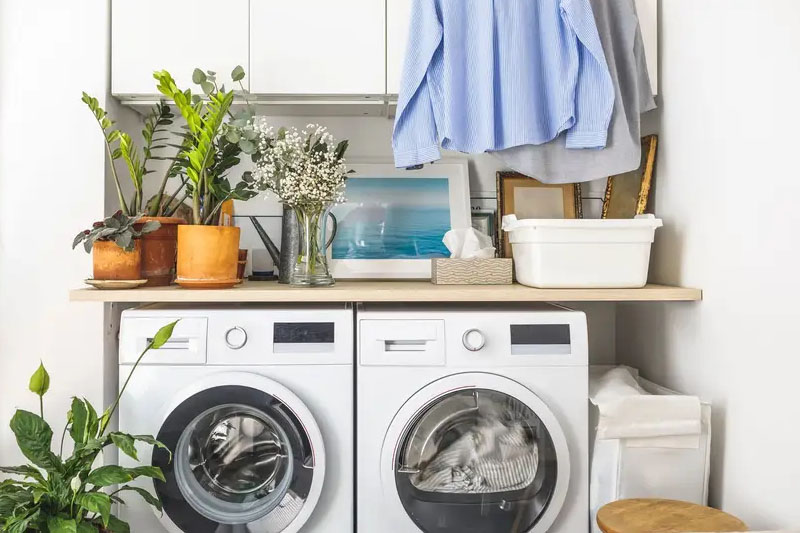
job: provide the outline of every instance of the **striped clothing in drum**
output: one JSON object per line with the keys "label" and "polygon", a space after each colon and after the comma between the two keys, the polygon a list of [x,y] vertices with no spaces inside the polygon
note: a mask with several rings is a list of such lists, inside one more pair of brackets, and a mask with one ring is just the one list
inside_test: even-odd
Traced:
{"label": "striped clothing in drum", "polygon": [[475,427],[466,432],[448,447],[438,452],[426,466],[410,480],[418,490],[442,493],[479,494],[502,492],[522,489],[533,483],[538,468],[539,456],[538,446],[535,440],[531,441],[522,425],[518,423],[506,425],[496,420],[481,419]]}
{"label": "striped clothing in drum", "polygon": [[606,144],[607,133],[614,105],[614,89],[589,0],[413,0],[409,39],[394,128],[393,143],[396,167],[407,167],[440,159],[439,147],[472,153],[498,150],[526,144],[544,144],[567,130],[567,148],[603,148]]}

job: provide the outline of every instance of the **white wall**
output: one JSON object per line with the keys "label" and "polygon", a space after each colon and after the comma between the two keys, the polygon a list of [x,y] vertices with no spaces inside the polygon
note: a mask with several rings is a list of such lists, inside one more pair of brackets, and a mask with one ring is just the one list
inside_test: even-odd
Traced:
{"label": "white wall", "polygon": [[800,80],[800,1],[792,0],[669,0],[661,1],[661,91],[664,101],[656,193],[657,212],[666,223],[657,236],[651,279],[704,288],[704,301],[698,304],[618,305],[617,346],[620,360],[640,367],[646,377],[683,391],[708,397],[714,404],[712,502],[737,515],[754,529],[800,526],[800,402],[796,393],[800,376],[800,351],[796,342],[799,319],[798,232],[800,225],[797,132],[800,110],[796,102]]}
{"label": "white wall", "polygon": [[90,257],[82,251],[70,250],[73,236],[103,214],[104,165],[102,141],[92,117],[80,99],[82,89],[102,97],[107,89],[108,0],[85,0],[80,2],[40,1],[0,1],[0,429],[0,464],[14,464],[22,459],[7,425],[16,407],[38,410],[37,398],[27,391],[28,378],[42,358],[52,377],[52,386],[45,403],[45,414],[60,436],[71,395],[83,395],[99,407],[103,395],[102,306],[67,302],[67,291],[80,285],[90,273]]}

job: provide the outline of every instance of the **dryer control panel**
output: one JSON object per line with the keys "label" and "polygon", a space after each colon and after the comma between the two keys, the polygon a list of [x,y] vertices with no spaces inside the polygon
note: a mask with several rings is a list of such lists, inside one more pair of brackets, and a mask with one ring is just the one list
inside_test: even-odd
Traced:
{"label": "dryer control panel", "polygon": [[395,308],[366,307],[358,312],[359,342],[359,363],[369,366],[461,366],[467,367],[560,366],[584,366],[588,364],[588,339],[585,313],[555,306],[544,306],[530,310],[515,310],[468,308],[403,310]]}

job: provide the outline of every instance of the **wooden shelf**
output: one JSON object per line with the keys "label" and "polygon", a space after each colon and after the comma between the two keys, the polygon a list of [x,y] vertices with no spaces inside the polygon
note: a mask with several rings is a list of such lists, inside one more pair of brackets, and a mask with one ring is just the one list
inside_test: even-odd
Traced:
{"label": "wooden shelf", "polygon": [[213,290],[183,289],[177,286],[120,290],[100,290],[92,288],[77,289],[70,292],[70,301],[161,303],[181,302],[185,303],[304,302],[526,302],[629,301],[697,301],[702,299],[702,291],[697,289],[659,285],[649,285],[639,289],[534,289],[517,284],[492,286],[457,286],[435,285],[426,281],[339,281],[334,287],[318,288],[298,288],[271,282],[247,282],[233,289]]}

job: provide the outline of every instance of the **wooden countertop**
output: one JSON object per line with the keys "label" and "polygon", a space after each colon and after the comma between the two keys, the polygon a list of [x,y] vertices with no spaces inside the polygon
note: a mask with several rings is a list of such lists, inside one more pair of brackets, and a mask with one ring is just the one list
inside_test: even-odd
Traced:
{"label": "wooden countertop", "polygon": [[339,281],[333,287],[317,288],[292,287],[274,282],[246,282],[232,289],[211,290],[193,289],[183,289],[177,286],[133,289],[129,290],[100,290],[92,288],[77,289],[70,292],[70,301],[159,303],[176,302],[194,303],[283,302],[512,302],[643,301],[697,301],[702,299],[702,291],[698,289],[651,284],[639,289],[536,289],[520,285],[470,286],[435,285],[427,281]]}

